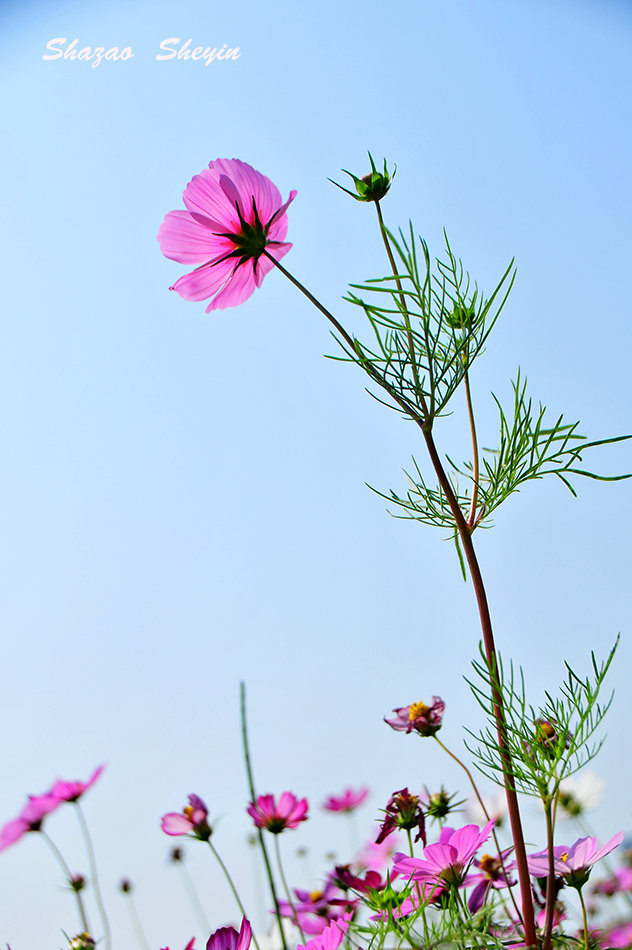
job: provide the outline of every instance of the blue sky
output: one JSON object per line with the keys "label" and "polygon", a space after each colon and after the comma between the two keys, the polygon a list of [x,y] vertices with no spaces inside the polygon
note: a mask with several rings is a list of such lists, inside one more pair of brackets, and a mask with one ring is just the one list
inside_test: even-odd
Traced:
{"label": "blue sky", "polygon": [[[166,211],[179,207],[185,183],[215,157],[240,157],[298,196],[290,210],[288,267],[356,333],[364,333],[359,314],[341,301],[348,285],[387,270],[371,209],[349,200],[326,179],[367,171],[367,150],[399,168],[383,211],[390,227],[413,223],[439,254],[443,230],[480,285],[488,289],[515,255],[519,274],[505,313],[472,379],[483,445],[495,439],[491,390],[504,396],[519,365],[534,396],[596,438],[630,432],[628,265],[630,230],[630,7],[626,2],[457,0],[309,5],[211,2],[70,3],[3,4],[1,189],[6,224],[0,239],[4,313],[1,381],[3,414],[2,519],[3,732],[0,821],[17,814],[25,794],[43,792],[56,776],[85,777],[103,760],[108,770],[86,800],[120,949],[135,945],[115,884],[131,875],[152,946],[182,946],[197,929],[166,856],[157,820],[195,790],[222,819],[215,840],[253,903],[244,774],[239,750],[238,683],[247,682],[257,782],[261,792],[289,788],[317,802],[348,784],[368,783],[374,794],[362,817],[366,831],[394,788],[464,787],[460,776],[432,750],[390,732],[380,720],[391,708],[437,693],[448,702],[444,738],[456,750],[479,714],[463,680],[479,637],[472,590],[460,580],[452,548],[430,529],[389,518],[383,502],[364,486],[401,490],[411,454],[421,455],[414,431],[366,396],[359,372],[322,357],[336,350],[321,316],[277,273],[241,308],[214,313],[167,292],[184,268],[161,257],[155,235]],[[496,528],[477,539],[500,647],[524,666],[534,702],[562,676],[564,658],[584,672],[592,649],[603,657],[620,630],[623,642],[609,683],[617,690],[599,771],[609,779],[598,823],[601,838],[632,827],[627,759],[629,640],[629,485],[585,482],[576,501],[557,482],[531,484],[499,511]],[[3,940],[15,950],[58,945],[75,912],[40,841],[32,836],[0,856]],[[55,36],[92,46],[131,46],[133,59],[99,64],[41,59]],[[214,926],[236,918],[228,893],[205,854],[189,849]],[[240,59],[225,62],[155,61],[160,42],[170,36],[202,46],[239,46]],[[315,820],[287,841],[288,854],[306,842],[318,869],[340,826],[314,808]],[[83,867],[82,848],[66,815],[49,822],[73,869]],[[622,445],[593,459],[601,472],[630,471],[630,450]],[[460,422],[450,418],[436,434],[442,451],[459,449]],[[526,804],[531,839],[542,847],[536,809]],[[311,885],[297,866],[296,883]]]}

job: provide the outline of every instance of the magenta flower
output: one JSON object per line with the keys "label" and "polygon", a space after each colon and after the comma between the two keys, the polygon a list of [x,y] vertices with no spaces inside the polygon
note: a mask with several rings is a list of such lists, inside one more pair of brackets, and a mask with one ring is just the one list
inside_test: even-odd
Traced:
{"label": "magenta flower", "polygon": [[384,721],[397,731],[402,731],[408,733],[415,731],[420,735],[425,737],[434,735],[441,727],[445,704],[439,697],[433,695],[433,702],[430,707],[422,702],[416,702],[408,706],[396,708],[392,711],[397,715],[392,719],[384,718]]}
{"label": "magenta flower", "polygon": [[385,809],[385,817],[375,844],[380,844],[389,835],[397,829],[410,830],[417,829],[416,841],[422,839],[426,845],[425,824],[425,817],[421,806],[419,797],[409,793],[408,787],[393,793]]}
{"label": "magenta flower", "polygon": [[322,890],[309,892],[301,889],[294,889],[295,898],[292,904],[287,901],[279,900],[280,913],[285,917],[289,917],[296,921],[298,925],[304,933],[313,934],[321,934],[328,925],[330,921],[338,919],[345,913],[351,911],[354,907],[356,902],[345,897],[333,882],[329,879]]}
{"label": "magenta flower", "polygon": [[5,824],[0,831],[0,852],[16,842],[27,833],[39,831],[46,816],[55,810],[62,804],[62,800],[48,794],[41,796],[29,796],[29,800],[18,817]]}
{"label": "magenta flower", "polygon": [[298,945],[296,950],[336,950],[341,944],[348,929],[350,921],[352,917],[352,913],[348,913],[338,919],[334,920],[324,929],[320,935],[310,940],[304,945]]}
{"label": "magenta flower", "polygon": [[[599,848],[597,838],[589,836],[579,839],[572,846],[554,846],[554,867],[555,875],[563,878],[568,885],[577,889],[581,889],[588,879],[593,865],[617,847],[623,841],[623,833],[620,832]],[[539,877],[548,877],[549,869],[548,854],[546,850],[528,856],[528,866],[530,874]]]}
{"label": "magenta flower", "polygon": [[286,828],[295,829],[300,822],[307,819],[308,803],[305,798],[299,800],[290,792],[283,792],[277,805],[273,795],[262,795],[257,798],[256,803],[252,802],[247,807],[248,814],[252,817],[257,828],[264,828],[274,834],[278,834]]}
{"label": "magenta flower", "polygon": [[252,937],[252,931],[250,923],[246,918],[242,918],[242,922],[239,934],[234,927],[226,927],[220,928],[213,933],[209,938],[206,945],[206,950],[248,950]]}
{"label": "magenta flower", "polygon": [[185,807],[181,813],[166,813],[161,820],[162,831],[171,836],[189,835],[205,841],[210,839],[212,830],[208,822],[208,810],[202,799],[192,793],[189,797],[189,805]]}
{"label": "magenta flower", "polygon": [[396,853],[394,866],[395,870],[409,879],[416,881],[441,883],[460,886],[464,881],[470,864],[477,850],[490,836],[495,822],[491,819],[481,831],[476,825],[467,825],[457,830],[446,827],[442,829],[439,841],[424,848],[424,858],[420,859],[409,857],[401,853]]}
{"label": "magenta flower", "polygon": [[323,805],[323,809],[334,812],[351,812],[365,801],[369,793],[369,789],[365,786],[355,791],[350,788],[346,788],[340,796],[331,796],[327,798]]}
{"label": "magenta flower", "polygon": [[293,245],[284,242],[288,224],[286,210],[298,192],[292,191],[284,204],[278,189],[268,178],[238,159],[217,159],[189,182],[183,194],[186,209],[168,212],[159,230],[158,237],[162,253],[169,258],[183,264],[197,264],[196,269],[179,278],[170,289],[176,290],[184,299],[198,301],[212,298],[206,312],[238,305],[245,301],[262,282],[264,277],[275,265],[270,257],[280,260]]}
{"label": "magenta flower", "polygon": [[486,854],[482,855],[480,859],[474,859],[473,865],[479,870],[469,875],[467,879],[468,886],[475,885],[468,901],[468,908],[472,914],[476,913],[483,905],[490,889],[499,889],[515,885],[515,880],[507,879],[507,875],[514,865],[505,863],[512,849],[511,847],[502,852],[502,863],[499,857]]}
{"label": "magenta flower", "polygon": [[61,802],[69,802],[73,803],[77,802],[88,789],[97,781],[104,769],[105,765],[99,765],[95,770],[87,782],[58,780],[53,786],[48,794],[52,797],[57,799]]}

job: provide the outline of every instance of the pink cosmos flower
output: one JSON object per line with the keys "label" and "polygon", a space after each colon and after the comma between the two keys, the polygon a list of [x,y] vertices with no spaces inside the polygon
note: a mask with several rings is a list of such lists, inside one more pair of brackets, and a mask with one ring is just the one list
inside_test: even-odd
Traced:
{"label": "pink cosmos flower", "polygon": [[234,927],[226,927],[220,928],[213,933],[209,938],[206,945],[206,950],[248,950],[252,937],[252,931],[250,923],[246,918],[242,918],[242,922],[239,934]]}
{"label": "pink cosmos flower", "polygon": [[369,842],[365,845],[364,850],[354,859],[353,863],[356,868],[363,868],[380,869],[390,864],[395,853],[401,845],[401,840],[396,832],[395,836],[387,839],[383,839],[381,843]]}
{"label": "pink cosmos flower", "polygon": [[212,298],[205,312],[242,304],[261,284],[264,277],[274,266],[268,255],[279,261],[293,245],[284,242],[288,224],[286,210],[298,192],[292,191],[284,204],[276,187],[268,178],[238,159],[217,159],[189,182],[183,194],[186,210],[171,211],[166,216],[157,236],[164,256],[183,264],[197,264],[196,269],[179,278],[170,289],[178,292],[184,299],[198,301]]}
{"label": "pink cosmos flower", "polygon": [[602,939],[601,946],[609,948],[628,948],[632,947],[632,922],[628,922],[610,930],[607,936]]}
{"label": "pink cosmos flower", "polygon": [[277,805],[273,795],[262,795],[248,805],[247,811],[258,828],[264,828],[274,834],[278,834],[286,828],[295,829],[300,822],[307,819],[308,803],[305,798],[299,800],[290,792],[282,792]]}
{"label": "pink cosmos flower", "polygon": [[27,833],[39,831],[45,817],[56,809],[62,804],[63,801],[48,794],[41,796],[29,796],[29,800],[18,817],[5,824],[0,831],[0,852],[16,842]]}
{"label": "pink cosmos flower", "polygon": [[296,950],[337,950],[342,942],[347,931],[352,917],[352,913],[348,913],[338,919],[334,920],[324,929],[320,935],[310,940],[304,945],[298,945]]}
{"label": "pink cosmos flower", "polygon": [[330,879],[322,889],[310,892],[300,889],[294,889],[295,898],[292,905],[287,901],[279,900],[279,908],[282,915],[296,920],[302,931],[309,934],[321,934],[332,920],[336,920],[355,907],[356,902],[345,897],[335,884]]}
{"label": "pink cosmos flower", "polygon": [[99,765],[95,770],[87,782],[57,780],[48,794],[52,797],[57,799],[61,802],[77,802],[88,789],[97,781],[104,769],[105,765]]}
{"label": "pink cosmos flower", "polygon": [[468,908],[472,914],[478,912],[482,907],[490,889],[500,889],[514,885],[516,882],[506,876],[515,864],[508,864],[506,860],[514,848],[510,847],[502,852],[502,863],[497,856],[486,854],[482,855],[480,859],[474,859],[473,865],[479,870],[467,876],[468,885],[475,885],[468,900]]}
{"label": "pink cosmos flower", "polygon": [[208,810],[202,799],[192,793],[189,797],[189,805],[185,807],[181,813],[166,813],[161,820],[162,831],[171,836],[190,835],[207,842],[211,836],[212,830],[208,822]]}
{"label": "pink cosmos flower", "polygon": [[340,796],[331,796],[327,798],[323,805],[323,809],[334,812],[351,812],[366,800],[370,790],[366,787],[362,787],[357,792],[350,788],[346,788]]}
{"label": "pink cosmos flower", "polygon": [[467,870],[478,848],[490,837],[495,822],[491,819],[481,831],[476,825],[467,825],[457,830],[447,827],[443,828],[438,842],[424,847],[424,859],[411,858],[402,853],[395,854],[394,869],[404,876],[415,881],[422,881],[459,885],[465,882]]}
{"label": "pink cosmos flower", "polygon": [[[597,838],[588,836],[578,839],[572,846],[554,846],[554,868],[556,876],[563,877],[568,885],[580,890],[588,879],[593,865],[617,847],[623,841],[623,832],[620,832],[599,848]],[[546,850],[528,856],[527,862],[530,874],[539,877],[546,877],[549,872],[548,854]]]}
{"label": "pink cosmos flower", "polygon": [[433,702],[430,707],[422,702],[416,702],[408,706],[394,709],[395,717],[391,719],[384,718],[384,721],[397,731],[403,731],[407,733],[414,731],[425,737],[434,735],[441,727],[445,704],[438,696],[433,696]]}

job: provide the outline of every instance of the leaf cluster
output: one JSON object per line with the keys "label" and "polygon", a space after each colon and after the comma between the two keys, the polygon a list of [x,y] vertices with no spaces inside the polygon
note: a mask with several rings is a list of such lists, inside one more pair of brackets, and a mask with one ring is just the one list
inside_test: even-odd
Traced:
{"label": "leaf cluster", "polygon": [[357,363],[388,391],[397,395],[400,410],[429,429],[437,416],[443,413],[470,366],[481,352],[509,294],[515,277],[512,260],[490,297],[484,297],[453,253],[446,235],[446,254],[433,265],[426,242],[419,237],[420,256],[411,225],[408,240],[400,229],[398,241],[388,230],[386,234],[397,255],[398,273],[351,286],[353,291],[344,299],[362,308],[373,330],[373,341],[369,345],[355,339],[353,349],[343,345],[348,358]]}
{"label": "leaf cluster", "polygon": [[506,721],[506,746],[512,761],[514,788],[526,794],[546,798],[556,796],[561,781],[581,768],[598,754],[604,740],[594,738],[612,702],[613,693],[604,704],[597,700],[619,642],[619,637],[605,660],[599,664],[591,652],[591,673],[582,679],[566,662],[566,675],[556,695],[545,691],[545,703],[539,709],[527,702],[524,675],[521,667],[517,673],[512,662],[507,670],[497,654],[495,670],[491,668],[480,645],[481,660],[472,662],[477,681],[466,679],[476,700],[487,715],[488,725],[477,734],[466,729],[476,744],[466,744],[480,771],[496,784],[504,785],[504,771],[502,750],[499,742],[494,711],[494,694],[502,696]]}

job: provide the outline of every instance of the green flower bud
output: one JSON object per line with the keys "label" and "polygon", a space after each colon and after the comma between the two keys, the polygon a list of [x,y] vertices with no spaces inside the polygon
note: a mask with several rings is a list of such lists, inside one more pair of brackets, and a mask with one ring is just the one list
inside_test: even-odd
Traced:
{"label": "green flower bud", "polygon": [[334,181],[329,179],[334,184],[356,200],[367,202],[379,202],[387,193],[396,172],[396,165],[390,174],[385,159],[382,172],[378,171],[370,153],[368,153],[371,165],[371,172],[359,177],[344,169],[343,170],[353,181],[357,194]]}

